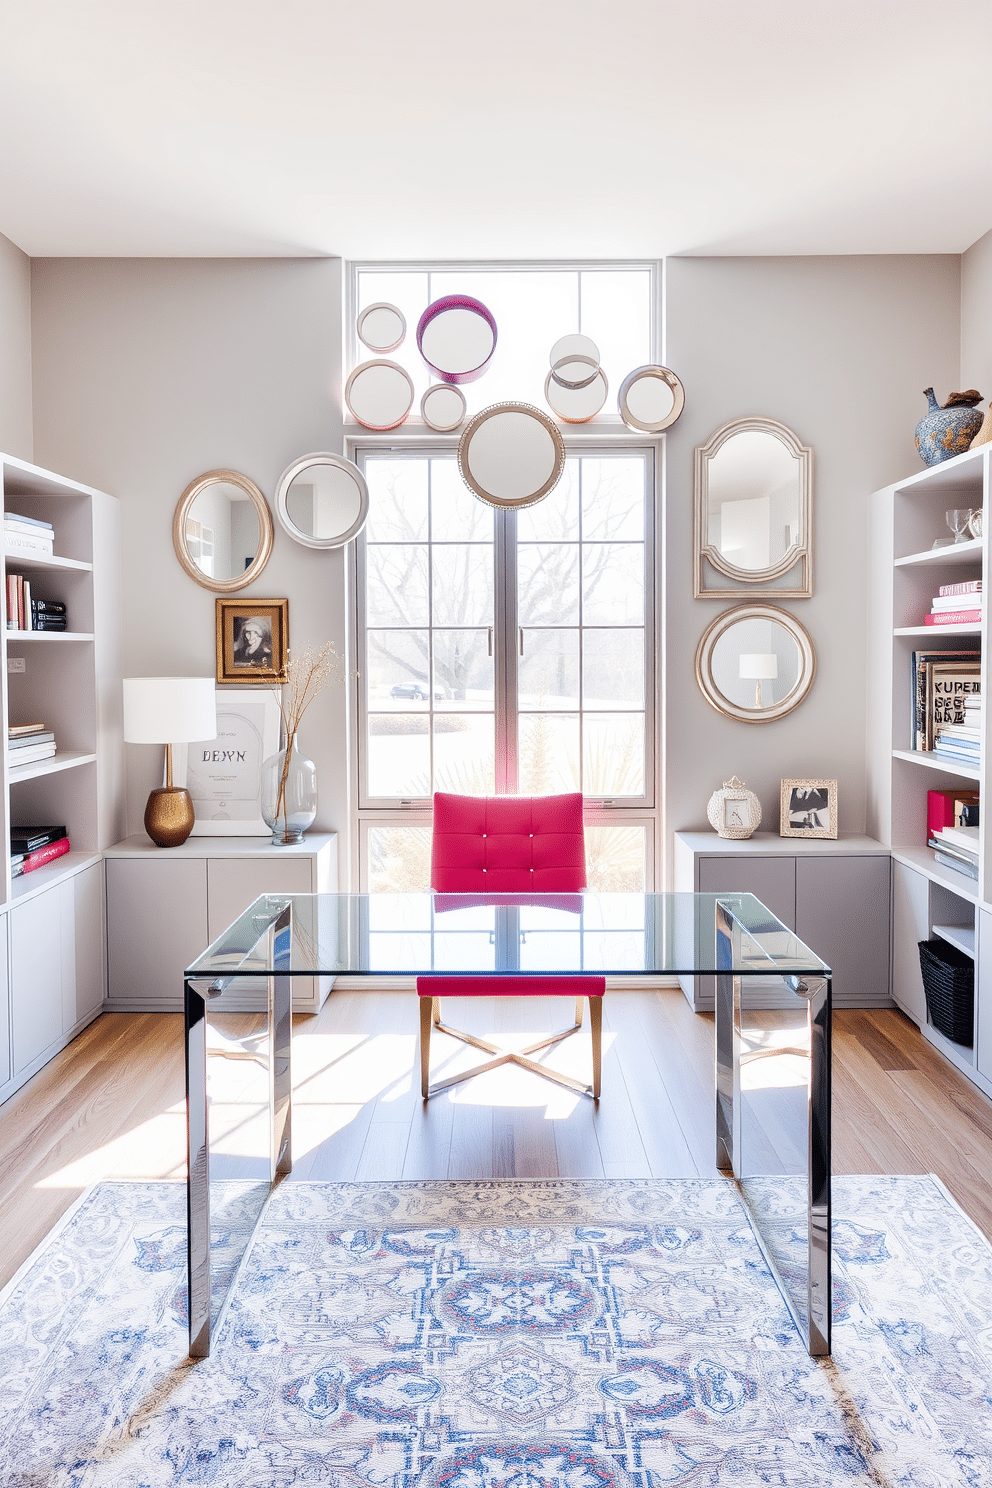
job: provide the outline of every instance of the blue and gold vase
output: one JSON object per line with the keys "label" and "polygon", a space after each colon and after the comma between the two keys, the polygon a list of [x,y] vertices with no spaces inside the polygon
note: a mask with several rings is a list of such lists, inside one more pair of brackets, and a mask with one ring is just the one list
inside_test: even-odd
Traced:
{"label": "blue and gold vase", "polygon": [[916,447],[926,465],[934,465],[967,451],[983,422],[983,416],[976,406],[982,395],[973,389],[964,393],[952,394],[943,408],[938,402],[932,387],[925,390],[925,395],[928,399],[928,411],[916,426]]}

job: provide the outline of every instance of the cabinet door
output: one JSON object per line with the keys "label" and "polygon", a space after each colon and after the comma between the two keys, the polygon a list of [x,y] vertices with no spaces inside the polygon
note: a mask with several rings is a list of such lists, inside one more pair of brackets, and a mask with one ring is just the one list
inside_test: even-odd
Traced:
{"label": "cabinet door", "polygon": [[927,1018],[918,947],[919,942],[929,937],[929,899],[930,883],[926,876],[894,859],[891,864],[892,878],[892,995],[899,1007],[919,1025],[925,1025]]}
{"label": "cabinet door", "polygon": [[312,861],[310,857],[259,857],[220,858],[209,860],[207,867],[208,897],[208,930],[210,942],[218,936],[261,894],[306,894],[312,892]]}
{"label": "cabinet door", "polygon": [[976,975],[977,1031],[975,1055],[978,1072],[988,1080],[992,1080],[992,913],[981,908],[976,915],[977,944],[976,949]]}
{"label": "cabinet door", "polygon": [[699,888],[702,893],[744,892],[753,894],[779,919],[790,929],[795,929],[796,897],[796,875],[795,858],[791,856],[782,857],[751,855],[727,857],[713,855],[699,860]]}
{"label": "cabinet door", "polygon": [[10,1003],[8,993],[8,917],[0,914],[0,1085],[4,1084],[12,1077],[13,1069],[11,1046]]}
{"label": "cabinet door", "polygon": [[99,1008],[105,995],[106,963],[104,924],[104,875],[101,865],[95,864],[62,885],[63,895],[63,1023],[66,1031]]}
{"label": "cabinet door", "polygon": [[12,908],[9,913],[13,1064],[15,1076],[59,1038],[63,1031],[62,977],[62,884]]}
{"label": "cabinet door", "polygon": [[880,856],[828,856],[796,858],[796,932],[807,945],[833,968],[833,1000],[837,1007],[881,1006],[890,999],[889,908],[890,893],[889,858]]}
{"label": "cabinet door", "polygon": [[136,859],[107,859],[107,896],[109,995],[115,1002],[152,1010],[183,1007],[182,972],[208,946],[206,861],[202,859],[169,859],[165,849],[161,856]]}

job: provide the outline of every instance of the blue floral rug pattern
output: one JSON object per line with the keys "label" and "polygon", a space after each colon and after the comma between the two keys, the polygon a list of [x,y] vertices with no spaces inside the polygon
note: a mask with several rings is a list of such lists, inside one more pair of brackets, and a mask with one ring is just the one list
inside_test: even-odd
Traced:
{"label": "blue floral rug pattern", "polygon": [[209,1360],[191,1364],[185,1357],[185,1190],[169,1183],[96,1185],[30,1260],[0,1298],[0,1475],[5,1488],[157,1488],[161,1485],[217,1485],[223,1488],[626,1488],[870,1485],[874,1488],[981,1488],[992,1483],[992,1250],[934,1179],[876,1177],[835,1179],[835,1325],[833,1361],[809,1360],[764,1261],[734,1187],[724,1180],[447,1182],[282,1185],[270,1201]]}

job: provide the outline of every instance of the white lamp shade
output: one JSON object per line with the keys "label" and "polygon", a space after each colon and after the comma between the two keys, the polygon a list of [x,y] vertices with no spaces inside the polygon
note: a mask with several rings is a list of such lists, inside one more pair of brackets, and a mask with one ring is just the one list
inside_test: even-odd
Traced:
{"label": "white lamp shade", "polygon": [[124,678],[124,737],[127,742],[138,743],[169,744],[213,739],[217,732],[215,682],[212,677]]}
{"label": "white lamp shade", "polygon": [[761,680],[778,678],[778,659],[775,653],[741,653],[739,659],[739,674],[742,679],[748,679]]}

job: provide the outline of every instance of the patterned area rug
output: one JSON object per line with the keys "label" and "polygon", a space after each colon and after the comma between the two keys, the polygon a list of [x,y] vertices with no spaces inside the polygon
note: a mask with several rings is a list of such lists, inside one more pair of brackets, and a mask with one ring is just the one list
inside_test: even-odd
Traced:
{"label": "patterned area rug", "polygon": [[268,1488],[323,1484],[359,1488],[657,1488],[665,1485],[942,1487],[992,1485],[992,1250],[934,1179],[902,1177],[835,1180],[835,1359],[819,1364],[807,1358],[731,1184],[721,1180],[449,1182],[283,1185],[268,1207],[209,1361],[185,1360],[185,1194],[181,1185],[112,1183],[92,1188],[0,1297],[0,1477],[6,1488],[151,1488],[179,1483]]}

